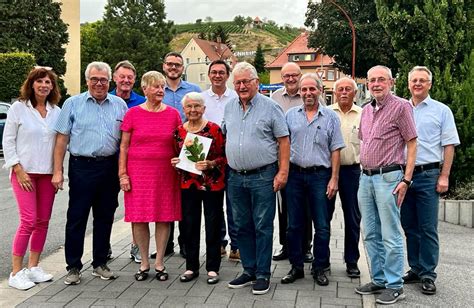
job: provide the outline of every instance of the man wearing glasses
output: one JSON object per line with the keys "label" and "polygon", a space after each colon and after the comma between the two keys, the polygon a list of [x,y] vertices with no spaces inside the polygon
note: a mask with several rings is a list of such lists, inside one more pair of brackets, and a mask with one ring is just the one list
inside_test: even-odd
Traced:
{"label": "man wearing glasses", "polygon": [[266,294],[270,288],[271,265],[273,233],[273,222],[275,214],[275,204],[276,192],[285,186],[288,176],[290,148],[289,143],[288,130],[281,107],[272,100],[258,92],[259,81],[256,69],[247,62],[240,62],[234,68],[233,73],[234,87],[239,97],[226,104],[222,126],[223,131],[226,135],[226,153],[230,169],[228,183],[228,190],[232,205],[233,218],[237,229],[237,238],[243,270],[243,274],[229,283],[228,288],[241,288],[251,285],[253,294]]}
{"label": "man wearing glasses", "polygon": [[190,83],[181,79],[184,69],[182,56],[176,52],[171,52],[166,54],[164,58],[163,69],[164,75],[166,76],[165,95],[162,101],[167,105],[173,107],[178,110],[181,116],[183,123],[185,122],[185,117],[181,101],[185,94],[192,92],[201,92],[200,88],[197,84]]}
{"label": "man wearing glasses", "polygon": [[[384,66],[375,66],[368,70],[368,88],[374,99],[363,108],[359,132],[360,145],[360,161],[362,169],[358,193],[358,199],[362,220],[364,242],[370,259],[372,281],[355,289],[356,293],[364,295],[381,293],[375,301],[380,304],[392,304],[404,298],[403,283],[404,262],[403,239],[400,223],[400,207],[407,191],[412,182],[412,178],[416,155],[416,141],[417,135],[413,115],[413,111],[408,101],[391,94],[390,90],[394,83],[390,69]],[[405,146],[407,151],[405,160]]]}
{"label": "man wearing glasses", "polygon": [[[209,66],[208,73],[208,77],[211,83],[211,88],[203,92],[202,95],[205,102],[206,108],[204,115],[206,119],[221,126],[224,115],[224,109],[228,102],[238,97],[236,92],[233,89],[227,88],[226,83],[230,76],[230,67],[224,60],[214,60]],[[230,201],[226,186],[226,210],[228,231],[230,240],[230,246],[229,261],[240,261],[240,253],[238,249],[236,238],[236,231],[232,213],[231,201]],[[221,255],[223,258],[227,254],[226,249],[227,241],[225,238],[227,231],[225,220],[222,221],[221,244]],[[226,169],[226,183],[228,179],[228,166]]]}
{"label": "man wearing glasses", "polygon": [[111,76],[111,69],[109,65],[103,62],[92,62],[87,67],[85,74],[88,91],[69,98],[65,101],[55,128],[57,134],[54,152],[54,162],[52,184],[58,190],[63,189],[63,162],[66,150],[70,151],[69,170],[69,202],[67,214],[65,245],[65,254],[68,273],[64,282],[68,285],[80,284],[81,279],[82,259],[85,234],[89,213],[92,208],[93,216],[93,248],[92,265],[94,269],[91,275],[98,276],[104,280],[113,279],[117,277],[106,265],[110,237],[115,211],[118,206],[119,181],[118,174],[118,153],[121,134],[120,126],[127,109],[126,103],[120,98],[108,93]]}
{"label": "man wearing glasses", "polygon": [[413,185],[409,188],[401,210],[401,222],[406,236],[407,256],[410,269],[403,278],[405,283],[421,283],[421,292],[428,295],[436,294],[436,286],[434,282],[437,276],[435,270],[438,263],[439,251],[438,230],[437,232],[438,218],[439,194],[447,191],[449,186],[449,176],[454,156],[454,149],[460,142],[452,111],[444,104],[431,98],[429,94],[432,83],[432,73],[426,66],[415,66],[408,75],[408,86],[411,94],[411,98],[418,135],[417,144],[418,148],[413,178]]}
{"label": "man wearing glasses", "polygon": [[[277,90],[272,94],[271,98],[277,102],[282,108],[285,114],[290,108],[303,105],[303,101],[300,94],[299,87],[299,82],[301,75],[301,70],[298,64],[293,62],[289,62],[284,64],[281,70],[281,76],[284,87]],[[288,258],[288,246],[286,234],[287,232],[287,210],[286,189],[281,189],[277,195],[279,230],[279,241],[282,246],[280,251],[273,256],[273,260],[276,261],[284,260]],[[304,262],[311,263],[313,260],[313,256],[311,252],[312,230],[312,223],[311,216],[309,212],[309,207],[307,207],[307,213],[305,221],[305,230],[303,239],[303,250],[305,253]]]}

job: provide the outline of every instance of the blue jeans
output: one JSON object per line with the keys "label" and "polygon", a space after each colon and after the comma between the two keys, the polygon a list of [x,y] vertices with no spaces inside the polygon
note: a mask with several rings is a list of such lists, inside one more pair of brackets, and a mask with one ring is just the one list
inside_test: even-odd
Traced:
{"label": "blue jeans", "polygon": [[234,171],[230,171],[228,183],[228,191],[232,204],[232,210],[235,224],[237,231],[237,237],[242,265],[244,269],[244,273],[250,276],[255,275],[257,279],[262,278],[269,279],[271,274],[270,270],[271,266],[273,233],[273,224],[276,208],[276,195],[273,189],[273,181],[277,171],[276,164],[267,167],[265,170],[255,173],[247,175],[240,174]]}
{"label": "blue jeans", "polygon": [[315,231],[313,249],[314,258],[312,266],[313,271],[325,268],[329,266],[329,243],[330,239],[329,200],[326,195],[327,186],[331,176],[331,169],[326,169],[310,172],[303,172],[296,170],[290,169],[286,191],[288,206],[288,224],[287,233],[289,260],[293,267],[301,269],[304,267],[304,254],[301,240],[304,236],[306,214],[305,205],[305,198],[307,198],[308,205],[310,209]]}
{"label": "blue jeans", "polygon": [[411,270],[422,278],[428,278],[435,280],[437,276],[435,270],[438,263],[439,253],[439,244],[437,228],[438,222],[439,195],[436,191],[436,185],[440,172],[437,168],[413,174],[413,185],[409,188],[401,209],[401,220],[402,226],[405,232],[407,249],[407,258]]}
{"label": "blue jeans", "polygon": [[397,206],[396,201],[396,196],[392,193],[403,177],[402,171],[397,170],[390,172],[370,176],[363,174],[361,175],[358,195],[358,199],[362,220],[364,242],[370,259],[372,279],[375,284],[381,286],[385,286],[392,289],[397,289],[403,286],[404,259],[403,240],[400,223],[400,210]]}
{"label": "blue jeans", "polygon": [[[228,181],[230,168],[227,164],[225,171],[225,177],[226,187],[225,192],[226,204],[226,208],[227,224],[231,250],[234,251],[238,249],[237,240],[237,233],[236,228],[233,217],[232,210],[232,205],[231,201],[229,197],[228,188]],[[229,242],[225,238],[227,231],[225,218],[224,220],[223,218],[221,226],[221,246],[225,248]]]}
{"label": "blue jeans", "polygon": [[[361,214],[360,214],[357,197],[359,182],[361,171],[359,165],[341,165],[340,168],[338,185],[339,191],[339,195],[343,212],[345,228],[344,229],[344,260],[346,264],[357,263],[360,257],[359,248]],[[331,221],[335,210],[335,204],[336,198],[332,198],[330,201],[330,219]]]}

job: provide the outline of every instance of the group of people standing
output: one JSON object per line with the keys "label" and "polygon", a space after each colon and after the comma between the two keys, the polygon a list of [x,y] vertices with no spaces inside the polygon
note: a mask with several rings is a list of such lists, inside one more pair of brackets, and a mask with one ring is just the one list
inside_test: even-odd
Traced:
{"label": "group of people standing", "polygon": [[[196,85],[181,80],[184,59],[173,51],[164,57],[163,72],[151,71],[143,74],[140,85],[145,97],[133,92],[136,70],[128,60],[117,64],[113,76],[118,88],[108,93],[112,73],[108,63],[90,62],[85,73],[88,91],[67,99],[61,110],[54,105],[60,100],[56,76],[51,69],[37,67],[31,71],[22,88],[20,98],[9,111],[4,140],[6,167],[11,169],[11,182],[18,204],[20,220],[12,251],[13,268],[9,281],[10,286],[23,290],[53,278],[37,265],[44,245],[55,193],[64,188],[63,161],[69,150],[69,203],[67,215],[65,251],[68,274],[64,282],[69,285],[80,284],[85,231],[90,210],[93,215],[93,274],[105,280],[118,277],[107,265],[112,225],[120,188],[125,193],[125,222],[131,222],[133,239],[130,255],[140,266],[134,276],[137,281],[147,280],[153,257],[155,276],[160,282],[169,279],[163,257],[173,252],[174,221],[180,221],[178,242],[181,255],[186,258],[186,270],[178,280],[188,282],[199,277],[200,233],[202,209],[205,218],[207,284],[218,284],[221,256],[226,255],[224,197],[232,259],[241,259],[243,273],[228,283],[228,288],[241,288],[252,285],[252,294],[266,294],[270,288],[274,216],[278,207],[282,249],[272,258],[277,261],[289,258],[291,269],[280,281],[285,284],[304,278],[304,262],[312,262],[311,273],[316,283],[322,286],[329,285],[331,220],[334,212],[336,194],[340,196],[345,222],[344,255],[347,276],[358,278],[359,240],[361,229],[371,265],[372,282],[355,289],[358,294],[380,294],[377,303],[391,304],[404,297],[403,283],[422,282],[422,293],[434,294],[438,253],[437,214],[439,193],[446,192],[455,147],[459,142],[452,112],[445,105],[430,98],[431,72],[425,67],[414,67],[409,76],[410,102],[390,93],[393,82],[390,68],[377,65],[368,71],[367,84],[373,100],[363,108],[354,104],[357,82],[345,76],[334,83],[335,103],[327,107],[322,96],[325,87],[316,73],[303,74],[296,63],[285,63],[281,71],[284,87],[269,98],[258,92],[259,80],[255,68],[247,62],[237,63],[232,71],[226,62],[217,59],[208,66],[211,88],[202,93]],[[213,139],[208,155],[194,164],[199,174],[178,169],[180,153],[190,133]],[[410,270],[403,277],[403,236],[401,227],[405,232]],[[156,252],[150,254],[150,223],[155,223]],[[29,268],[22,269],[24,256],[30,241]],[[225,86],[231,74],[235,91]]]}

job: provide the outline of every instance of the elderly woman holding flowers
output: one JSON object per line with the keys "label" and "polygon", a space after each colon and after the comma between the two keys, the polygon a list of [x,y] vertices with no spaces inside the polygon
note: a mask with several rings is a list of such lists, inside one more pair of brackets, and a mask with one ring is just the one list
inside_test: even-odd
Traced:
{"label": "elderly woman holding flowers", "polygon": [[[204,210],[206,238],[206,258],[207,284],[216,284],[219,280],[219,270],[221,261],[220,248],[220,233],[223,216],[224,181],[224,172],[226,163],[225,152],[225,139],[223,133],[218,125],[203,118],[205,103],[200,93],[192,92],[185,95],[182,100],[183,110],[188,121],[178,127],[174,133],[175,142],[178,152],[184,145],[188,159],[194,162],[197,170],[202,171],[201,175],[181,170],[181,193],[184,234],[186,253],[186,270],[180,277],[180,282],[189,282],[199,276],[199,251],[201,220],[201,206]],[[193,134],[213,139],[206,159],[204,156],[202,144],[197,137],[187,138],[188,132]],[[171,165],[176,166],[181,160],[176,157],[171,160]]]}

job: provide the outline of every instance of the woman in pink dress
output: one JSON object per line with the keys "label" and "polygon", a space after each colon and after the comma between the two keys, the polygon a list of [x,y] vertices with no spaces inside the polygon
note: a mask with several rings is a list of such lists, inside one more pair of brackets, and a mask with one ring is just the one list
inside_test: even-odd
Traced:
{"label": "woman in pink dress", "polygon": [[141,86],[147,99],[145,103],[132,108],[126,113],[121,127],[122,133],[122,139],[120,149],[119,169],[120,187],[124,191],[125,207],[125,221],[132,223],[134,236],[140,251],[142,259],[140,267],[135,276],[136,281],[146,280],[150,269],[149,256],[149,243],[150,239],[149,222],[155,222],[155,237],[157,252],[155,263],[156,278],[161,282],[169,279],[163,262],[165,249],[169,234],[170,222],[181,220],[181,210],[180,187],[178,174],[170,164],[170,160],[177,155],[174,145],[173,132],[181,123],[179,112],[175,109],[162,103],[164,95],[165,77],[160,73],[153,70],[144,74],[141,81]]}

